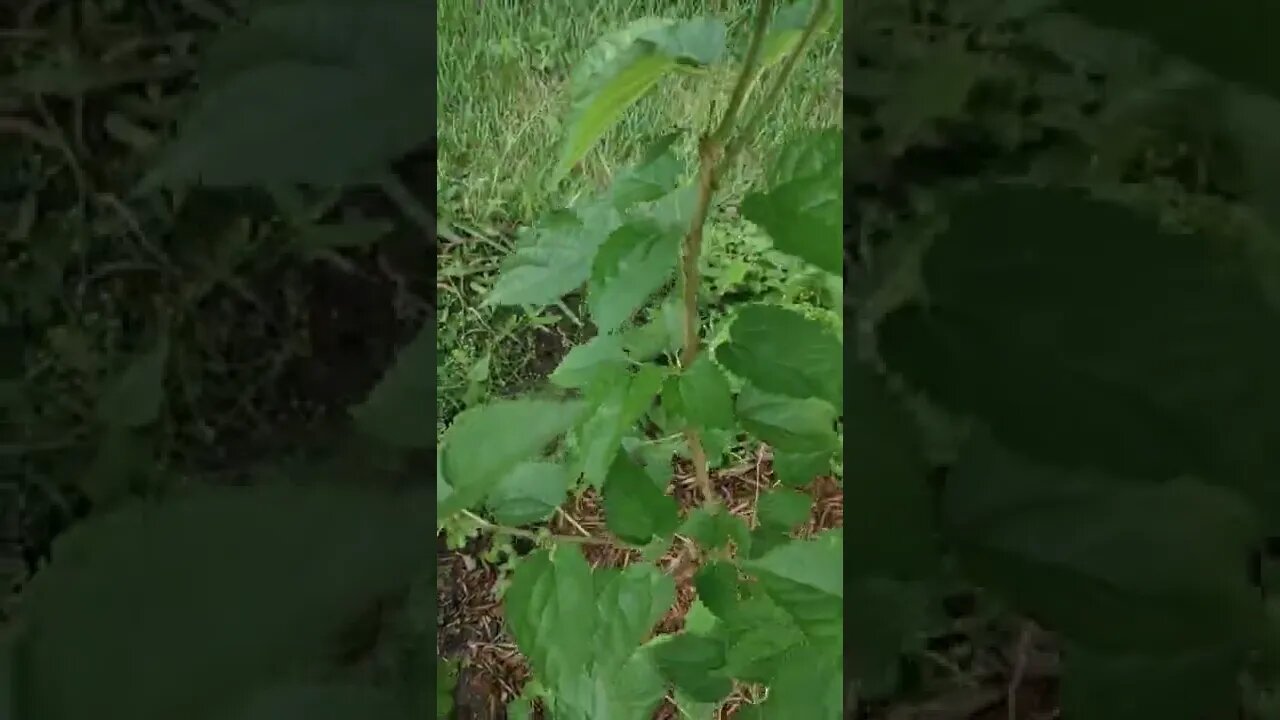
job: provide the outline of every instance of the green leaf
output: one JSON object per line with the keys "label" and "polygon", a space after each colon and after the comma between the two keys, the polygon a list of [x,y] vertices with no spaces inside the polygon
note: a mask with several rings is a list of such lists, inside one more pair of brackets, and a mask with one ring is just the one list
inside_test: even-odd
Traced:
{"label": "green leaf", "polygon": [[777,673],[779,664],[788,650],[806,641],[806,637],[789,614],[764,594],[757,592],[731,605],[724,611],[722,620],[716,627],[717,636],[724,638],[727,643],[726,660],[726,672],[734,678],[748,682],[769,683]]}
{"label": "green leaf", "polygon": [[764,393],[747,384],[739,395],[736,409],[740,421],[746,430],[775,448],[794,453],[831,453],[839,446],[834,427],[836,412],[832,406],[815,398],[797,399]]}
{"label": "green leaf", "polygon": [[643,35],[643,40],[653,43],[659,50],[684,65],[704,67],[714,64],[720,60],[726,48],[727,28],[723,22],[717,19],[704,17],[674,22],[648,32]]}
{"label": "green leaf", "polygon": [[790,533],[780,528],[772,526],[760,526],[751,531],[749,551],[745,554],[748,559],[757,559],[763,556],[775,548],[785,544],[791,540]]}
{"label": "green leaf", "polygon": [[723,617],[732,610],[738,602],[739,590],[739,582],[736,568],[730,562],[714,561],[699,569],[694,578],[694,583],[699,598],[705,607],[717,616]]}
{"label": "green leaf", "polygon": [[1239,676],[1244,654],[1238,649],[1228,648],[1169,655],[1111,655],[1096,653],[1077,645],[1068,645],[1063,652],[1062,706],[1072,716],[1103,720],[1129,720],[1133,718],[1160,718],[1164,720],[1199,720],[1231,714],[1240,700]]}
{"label": "green leaf", "polygon": [[824,648],[820,650],[810,646],[802,645],[793,648],[779,665],[778,674],[770,681],[768,697],[762,705],[745,707],[743,714],[748,720],[789,720],[800,717],[816,720],[838,720],[843,717],[844,699],[844,679],[841,654],[836,649]]}
{"label": "green leaf", "polygon": [[1147,37],[1168,52],[1181,55],[1230,81],[1241,82],[1280,98],[1280,80],[1270,70],[1274,63],[1274,27],[1280,27],[1280,7],[1272,3],[1257,3],[1246,0],[1233,0],[1221,5],[1182,4],[1171,6],[1153,1],[1116,3],[1105,0],[1065,0],[1064,9],[1080,14],[1091,22]]}
{"label": "green leaf", "polygon": [[162,336],[156,345],[147,352],[134,358],[118,377],[112,381],[99,399],[97,411],[98,420],[109,427],[127,429],[143,427],[156,421],[159,417],[164,397],[163,387],[169,351],[169,342],[167,336]]}
{"label": "green leaf", "polygon": [[1246,640],[1261,633],[1263,615],[1260,594],[1250,581],[1246,561],[1261,535],[1252,509],[1230,492],[1184,478],[1163,483],[1137,483],[1101,474],[1044,467],[1015,456],[982,436],[968,444],[948,479],[944,496],[944,515],[961,560],[974,579],[1068,639],[1108,653],[1173,653]]}
{"label": "green leaf", "polygon": [[725,665],[725,646],[722,641],[688,633],[673,634],[667,642],[654,647],[654,656],[659,671],[664,678],[697,702],[718,702],[726,697],[732,689],[732,680],[723,673]]}
{"label": "green leaf", "polygon": [[425,325],[407,346],[401,350],[393,365],[369,394],[363,403],[352,408],[351,412],[357,428],[365,434],[393,447],[409,449],[425,449],[434,447],[436,443],[435,397],[434,393],[436,366],[434,328]]}
{"label": "green leaf", "polygon": [[596,596],[590,567],[578,548],[569,544],[559,544],[549,550],[540,550],[526,557],[516,566],[504,598],[504,612],[508,627],[536,676],[551,688],[583,675],[594,652],[597,614]]}
{"label": "green leaf", "polygon": [[671,608],[675,599],[675,581],[650,563],[630,565],[610,577],[599,589],[597,596],[598,618],[593,661],[597,670],[612,670],[622,667],[652,631],[655,625]]}
{"label": "green leaf", "polygon": [[690,512],[676,532],[693,540],[704,550],[712,550],[727,546],[730,541],[734,542],[740,552],[744,552],[750,546],[750,535],[748,527],[743,519],[718,506],[712,509],[700,506]]}
{"label": "green leaf", "polygon": [[[770,25],[761,48],[761,67],[766,68],[780,61],[795,49],[798,45],[804,29],[813,13],[813,0],[802,0],[783,7],[777,12]],[[830,8],[817,27],[816,32],[825,32],[834,16]]]}
{"label": "green leaf", "polygon": [[594,412],[582,426],[579,441],[582,457],[582,472],[587,481],[598,489],[602,489],[621,446],[622,438],[636,425],[649,409],[660,388],[664,378],[664,371],[657,366],[644,365],[634,374],[617,374],[599,382],[587,397],[596,404]]}
{"label": "green leaf", "polygon": [[552,383],[560,387],[581,389],[589,386],[603,375],[615,372],[628,366],[628,358],[623,348],[623,342],[620,336],[602,334],[594,337],[584,344],[573,346],[549,378]]}
{"label": "green leaf", "polygon": [[831,459],[832,453],[828,451],[801,453],[774,450],[773,459],[773,467],[774,473],[780,483],[790,487],[802,487],[811,483],[818,477],[829,474],[831,470]]}
{"label": "green leaf", "polygon": [[619,119],[624,111],[646,94],[661,78],[681,64],[706,65],[716,61],[723,50],[726,33],[724,24],[711,20],[674,21],[645,18],[603,38],[589,50],[583,61],[575,68],[571,81],[572,105],[565,142],[553,177],[562,178]]}
{"label": "green leaf", "polygon": [[840,129],[830,129],[811,133],[791,144],[805,143],[803,148],[789,147],[789,153],[783,157],[792,163],[798,157],[814,158],[821,157],[826,161],[820,164],[791,165],[772,171],[779,179],[798,169],[807,171],[802,175],[795,175],[763,192],[750,193],[744,198],[741,208],[743,217],[762,228],[772,238],[776,250],[799,258],[829,273],[839,275],[843,273],[843,158]]}
{"label": "green leaf", "polygon": [[763,526],[773,527],[785,531],[792,531],[809,520],[813,501],[809,495],[789,490],[782,489],[765,493],[758,498],[756,512],[758,522]]}
{"label": "green leaf", "polygon": [[167,720],[200,712],[230,712],[268,684],[280,668],[319,662],[334,650],[342,630],[383,596],[403,590],[432,558],[421,540],[429,535],[429,494],[404,495],[322,484],[304,486],[265,484],[244,488],[201,488],[161,502],[139,501],[81,522],[59,541],[55,549],[56,561],[36,575],[24,593],[23,622],[16,658],[23,678],[17,685],[16,716],[50,720]]}
{"label": "green leaf", "polygon": [[[507,708],[507,713],[509,720],[535,720],[533,701],[524,697],[519,697],[509,702]],[[450,716],[441,714],[438,720],[444,720]]]}
{"label": "green leaf", "polygon": [[665,686],[654,661],[652,647],[646,646],[635,652],[621,668],[611,671],[592,670],[589,674],[580,675],[557,686],[550,699],[551,715],[559,720],[594,720],[598,718],[617,718],[621,720],[650,720],[665,694]]}
{"label": "green leaf", "polygon": [[795,398],[819,398],[838,408],[843,405],[843,349],[841,340],[829,327],[794,310],[771,305],[751,304],[739,309],[730,327],[730,339],[716,348],[716,358],[726,369],[764,391]]}
{"label": "green leaf", "polygon": [[680,234],[666,230],[653,220],[638,218],[629,221],[613,232],[599,249],[593,264],[588,292],[588,304],[593,320],[601,332],[612,332],[628,319],[648,298],[665,284],[673,273],[679,253]]}
{"label": "green leaf", "polygon": [[1262,284],[1280,277],[1275,268],[1235,237],[1175,232],[1119,204],[1091,198],[1075,190],[996,186],[957,199],[947,232],[934,239],[922,262],[930,307],[908,306],[889,315],[879,326],[879,349],[889,369],[902,375],[944,409],[981,420],[1001,443],[1032,459],[1066,467],[1096,468],[1127,477],[1161,480],[1189,474],[1239,490],[1260,508],[1267,528],[1280,528],[1280,486],[1272,481],[1280,469],[1280,428],[1269,420],[1280,406],[1280,384],[1273,370],[1280,362],[1280,337],[1269,331],[1280,319]]}
{"label": "green leaf", "polygon": [[308,684],[294,683],[274,686],[259,693],[241,710],[226,716],[226,720],[408,720],[394,696],[371,685],[350,684]]}
{"label": "green leaf", "polygon": [[730,429],[736,426],[733,401],[730,385],[723,372],[708,355],[703,354],[677,376],[676,389],[679,399],[680,414],[692,426],[698,429]]}
{"label": "green leaf", "polygon": [[603,489],[603,503],[608,529],[625,542],[642,545],[648,543],[655,537],[668,537],[679,524],[677,501],[672,497],[665,494],[624,451],[616,454]]}
{"label": "green leaf", "polygon": [[[138,187],[142,192],[161,186],[195,182],[216,186],[289,184],[344,185],[369,181],[390,162],[431,139],[431,127],[422,119],[429,116],[434,98],[420,80],[431,72],[431,60],[420,48],[421,37],[430,32],[433,21],[429,7],[391,2],[364,3],[328,1],[322,4],[307,2],[285,3],[262,10],[263,16],[246,28],[228,32],[227,49],[214,54],[226,59],[240,53],[240,59],[222,62],[180,126],[178,135]],[[242,53],[246,46],[262,47],[278,44],[278,49],[249,56]]]}
{"label": "green leaf", "polygon": [[845,481],[846,507],[854,521],[847,523],[854,555],[851,565],[859,573],[878,574],[904,580],[919,579],[935,572],[939,556],[937,529],[934,524],[934,494],[927,481],[930,470],[915,421],[901,401],[892,394],[881,376],[866,363],[855,361],[848,366],[845,388],[849,399],[844,424]]}
{"label": "green leaf", "polygon": [[744,561],[741,567],[757,576],[764,591],[781,607],[788,612],[807,635],[816,639],[828,639],[842,634],[843,600],[843,533],[835,529],[806,540],[796,540],[772,549],[761,558]]}
{"label": "green leaf", "polygon": [[576,210],[559,210],[544,216],[533,228],[522,230],[517,247],[504,263],[502,271],[485,301],[484,305],[514,305],[545,306],[578,289],[590,278],[597,251],[621,222],[621,218],[611,205],[584,205]]}
{"label": "green leaf", "polygon": [[674,131],[662,137],[650,148],[638,164],[619,175],[613,182],[610,192],[615,207],[623,209],[638,203],[656,201],[674,191],[687,169],[686,164],[679,159],[672,147],[682,134]]}
{"label": "green leaf", "polygon": [[481,501],[519,464],[540,455],[549,444],[577,423],[587,406],[581,401],[561,401],[520,399],[499,401],[465,411],[458,415],[441,440],[441,464],[446,482],[453,488],[453,495],[439,505],[436,517],[443,518],[462,509],[472,507]]}
{"label": "green leaf", "polygon": [[812,130],[792,136],[781,147],[766,169],[766,180],[769,187],[774,188],[792,182],[813,179],[841,172],[843,161],[843,135],[837,127],[820,130]]}
{"label": "green leaf", "polygon": [[501,479],[489,494],[485,502],[498,523],[511,526],[519,526],[539,522],[550,517],[558,507],[565,502],[572,478],[567,468],[563,464],[547,461],[523,462]]}

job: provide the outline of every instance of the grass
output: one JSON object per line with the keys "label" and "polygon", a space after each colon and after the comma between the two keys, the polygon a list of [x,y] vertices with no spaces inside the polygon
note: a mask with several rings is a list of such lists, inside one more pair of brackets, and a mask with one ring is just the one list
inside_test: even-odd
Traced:
{"label": "grass", "polygon": [[[642,101],[588,155],[578,173],[554,190],[544,182],[559,146],[567,103],[567,78],[575,62],[603,34],[644,16],[691,17],[709,14],[726,20],[735,49],[744,46],[753,3],[748,0],[621,0],[526,3],[509,0],[442,0],[438,7],[438,144],[437,195],[442,237],[438,277],[438,404],[441,421],[490,393],[508,393],[528,386],[553,368],[565,343],[588,332],[560,307],[538,316],[482,310],[477,306],[510,246],[513,231],[575,196],[605,185],[614,172],[636,158],[652,140],[675,129],[687,130],[687,150],[709,122],[712,98],[723,98],[734,77],[732,67],[705,77],[668,80]],[[750,149],[742,157],[739,170],[726,179],[718,212],[708,228],[707,256],[721,284],[715,292],[757,294],[805,292],[805,281],[788,288],[792,266],[773,257],[764,258],[765,242],[750,224],[735,217],[734,206],[762,173],[762,157]],[[842,123],[842,41],[832,33],[797,68],[795,81],[763,129],[757,147],[769,147],[801,128]]]}

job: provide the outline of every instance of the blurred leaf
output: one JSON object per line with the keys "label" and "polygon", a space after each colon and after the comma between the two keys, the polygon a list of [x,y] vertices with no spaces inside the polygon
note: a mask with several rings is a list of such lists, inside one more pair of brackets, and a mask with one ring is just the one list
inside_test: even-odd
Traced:
{"label": "blurred leaf", "polygon": [[151,350],[135,358],[109,386],[99,400],[97,410],[98,420],[109,427],[126,429],[143,427],[154,422],[158,419],[164,398],[163,388],[169,351],[169,341],[167,336],[162,336]]}
{"label": "blurred leaf", "polygon": [[1118,203],[1091,198],[1077,190],[996,185],[960,196],[952,206],[949,229],[933,241],[922,262],[930,306],[907,305],[880,322],[878,347],[886,365],[947,411],[981,420],[1001,443],[1032,459],[1069,468],[1103,470],[1120,476],[1161,481],[1187,474],[1236,489],[1258,505],[1267,528],[1280,528],[1280,487],[1271,481],[1280,469],[1280,427],[1269,420],[1280,407],[1280,337],[1271,332],[1280,316],[1265,287],[1280,277],[1275,260],[1253,251],[1242,237],[1176,232]]}
{"label": "blurred leaf", "polygon": [[409,344],[401,350],[392,366],[370,392],[364,402],[350,409],[358,430],[395,448],[424,449],[436,446],[435,409],[436,351],[434,328],[425,325]]}
{"label": "blurred leaf", "polygon": [[139,501],[81,522],[57,543],[54,562],[37,575],[24,593],[24,621],[17,647],[16,716],[50,720],[170,720],[198,707],[203,712],[230,711],[267,686],[279,668],[323,661],[343,628],[383,595],[404,588],[431,557],[421,540],[429,534],[429,496],[390,494],[326,485],[267,484],[246,488],[201,488],[161,502]]}
{"label": "blurred leaf", "polygon": [[1104,652],[1170,654],[1249,641],[1263,631],[1261,595],[1250,581],[1246,560],[1261,537],[1253,510],[1236,495],[1186,478],[1157,483],[1139,483],[1095,473],[1039,466],[1009,453],[982,435],[968,445],[947,480],[943,515],[964,567],[973,579],[1068,639]]}

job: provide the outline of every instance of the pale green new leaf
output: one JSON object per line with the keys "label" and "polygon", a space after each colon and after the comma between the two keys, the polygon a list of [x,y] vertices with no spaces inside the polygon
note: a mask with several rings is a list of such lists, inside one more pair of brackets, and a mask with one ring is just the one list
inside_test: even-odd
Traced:
{"label": "pale green new leaf", "polygon": [[518,399],[500,401],[467,410],[458,415],[441,440],[441,467],[446,481],[454,491],[447,501],[438,503],[437,517],[442,518],[480,503],[519,463],[539,457],[549,444],[575,425],[587,409],[583,401],[565,401]]}
{"label": "pale green new leaf", "polygon": [[[779,10],[772,20],[761,48],[761,66],[766,68],[780,61],[797,47],[805,28],[813,14],[813,0],[802,0],[786,6]],[[815,29],[817,33],[825,32],[830,25],[835,14],[833,9],[838,3],[831,2],[828,10]]]}
{"label": "pale green new leaf", "polygon": [[504,612],[508,627],[535,675],[549,687],[557,687],[585,674],[594,652],[597,627],[596,594],[590,567],[577,546],[563,543],[549,550],[539,550],[520,561],[511,577],[511,583],[504,596]]}
{"label": "pale green new leaf", "polygon": [[638,218],[629,221],[614,231],[598,250],[593,263],[588,293],[588,305],[594,322],[601,332],[609,333],[616,329],[644,304],[645,300],[663,286],[673,273],[679,255],[680,233],[665,229],[652,219]]}
{"label": "pale green new leaf", "polygon": [[548,518],[565,502],[572,478],[567,468],[562,464],[549,461],[533,461],[519,464],[500,481],[489,493],[485,503],[498,523],[510,526],[519,526],[538,522]]}
{"label": "pale green new leaf", "polygon": [[714,63],[724,50],[726,27],[718,21],[701,19],[685,21],[659,20],[647,17],[601,39],[575,69],[572,79],[572,105],[565,142],[553,177],[563,177],[620,118],[624,111],[646,94],[662,78],[681,64],[700,66]]}
{"label": "pale green new leaf", "polygon": [[402,349],[391,367],[362,403],[352,408],[351,413],[358,429],[373,438],[394,447],[412,449],[425,449],[435,446],[435,338],[434,329],[428,326],[421,329],[412,341]]}
{"label": "pale green new leaf", "polygon": [[159,502],[141,500],[81,523],[56,544],[56,561],[38,574],[24,592],[23,619],[17,646],[16,717],[49,720],[168,720],[200,713],[230,712],[269,684],[279,669],[318,662],[332,652],[343,629],[381,597],[405,588],[432,558],[422,539],[430,537],[430,494],[406,495],[324,484],[303,486],[274,483],[245,488],[203,488]]}
{"label": "pale green new leaf", "polygon": [[730,327],[730,339],[716,348],[716,358],[726,369],[760,389],[771,393],[797,398],[819,398],[838,408],[843,405],[843,349],[841,339],[830,327],[795,310],[767,304],[752,304],[739,309]]}
{"label": "pale green new leaf", "polygon": [[603,503],[607,528],[622,540],[640,545],[650,542],[655,536],[664,538],[670,535],[679,523],[677,502],[674,498],[664,493],[630,457],[626,452],[618,452],[614,459],[603,488]]}

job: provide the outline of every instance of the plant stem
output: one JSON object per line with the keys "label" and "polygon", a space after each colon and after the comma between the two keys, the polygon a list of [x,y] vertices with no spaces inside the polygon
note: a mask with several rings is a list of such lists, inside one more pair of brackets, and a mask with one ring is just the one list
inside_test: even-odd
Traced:
{"label": "plant stem", "polygon": [[778,104],[794,69],[815,38],[820,24],[825,21],[832,10],[831,0],[816,0],[813,12],[808,21],[795,48],[783,61],[767,93],[752,115],[748,119],[743,129],[728,146],[724,154],[724,161],[731,161],[757,134],[765,118]]}
{"label": "plant stem", "polygon": [[[725,158],[724,143],[732,132],[743,103],[760,74],[758,70],[762,48],[772,14],[774,0],[760,0],[746,56],[723,117],[713,133],[702,138],[699,145],[700,160],[695,210],[683,243],[681,268],[683,313],[683,345],[680,357],[680,367],[687,369],[693,364],[699,350],[700,316],[698,304],[698,290],[700,286],[699,261],[701,254],[704,228]],[[706,453],[698,429],[690,427],[684,431],[694,469],[695,479],[706,506],[716,506],[720,502],[711,483]]]}
{"label": "plant stem", "polygon": [[[533,531],[493,523],[468,510],[463,510],[462,514],[478,524],[484,529],[494,533],[511,535],[537,541],[546,536]],[[589,545],[624,547],[634,549],[640,549],[623,541],[606,538],[589,537],[552,534],[548,537],[557,542],[565,542]]]}
{"label": "plant stem", "polygon": [[771,18],[774,0],[760,0],[742,69],[737,79],[723,117],[712,137],[721,144],[727,142],[738,114],[761,74],[760,67],[760,55]]}

